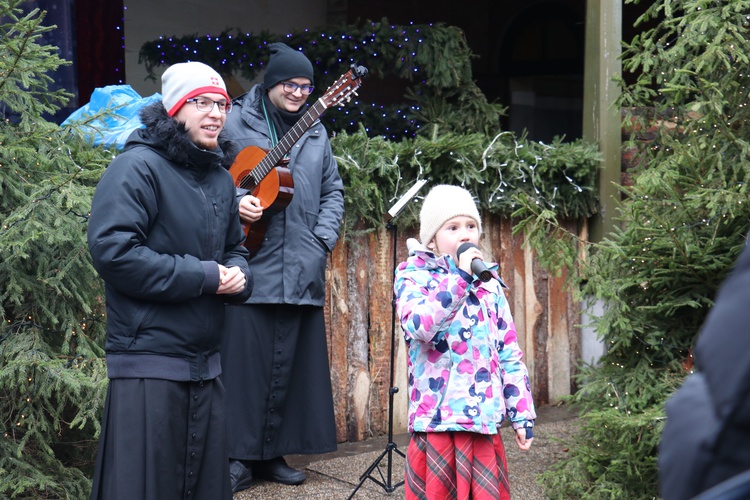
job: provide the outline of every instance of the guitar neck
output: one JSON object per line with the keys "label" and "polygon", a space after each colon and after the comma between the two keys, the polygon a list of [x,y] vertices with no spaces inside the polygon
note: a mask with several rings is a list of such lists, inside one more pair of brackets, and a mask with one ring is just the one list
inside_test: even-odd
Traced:
{"label": "guitar neck", "polygon": [[282,138],[273,149],[271,149],[252,171],[251,174],[257,184],[279,163],[301,137],[323,113],[327,108],[322,98],[312,105],[308,110]]}

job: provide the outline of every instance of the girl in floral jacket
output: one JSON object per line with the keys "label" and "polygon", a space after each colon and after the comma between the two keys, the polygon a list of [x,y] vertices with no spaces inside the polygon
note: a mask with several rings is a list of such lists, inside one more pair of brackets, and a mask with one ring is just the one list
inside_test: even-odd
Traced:
{"label": "girl in floral jacket", "polygon": [[515,431],[515,440],[520,450],[528,450],[532,444],[535,413],[528,375],[517,340],[516,330],[495,264],[489,267],[493,279],[482,281],[472,273],[472,260],[484,258],[478,246],[481,230],[481,219],[471,194],[458,186],[440,185],[433,188],[425,198],[420,214],[420,243],[410,239],[410,257],[397,268],[395,280],[396,309],[405,335],[408,352],[409,396],[409,430],[412,436],[408,447],[405,482],[407,499],[503,499],[510,498],[505,450],[498,430],[506,417]]}

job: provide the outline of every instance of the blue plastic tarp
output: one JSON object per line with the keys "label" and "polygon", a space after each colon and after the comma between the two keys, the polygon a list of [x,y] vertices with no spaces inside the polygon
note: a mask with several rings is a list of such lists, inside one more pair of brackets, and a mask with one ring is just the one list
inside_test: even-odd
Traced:
{"label": "blue plastic tarp", "polygon": [[[163,98],[160,93],[144,98],[128,85],[113,85],[95,89],[91,96],[90,102],[75,111],[63,122],[60,126],[75,126],[95,145],[113,146],[121,150],[129,136],[134,130],[143,127],[138,114],[142,108]],[[108,111],[95,119],[92,117],[103,111]]]}

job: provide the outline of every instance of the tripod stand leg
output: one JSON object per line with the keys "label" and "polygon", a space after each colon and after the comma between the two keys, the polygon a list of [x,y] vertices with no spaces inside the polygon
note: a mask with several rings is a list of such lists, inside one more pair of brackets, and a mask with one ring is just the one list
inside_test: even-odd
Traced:
{"label": "tripod stand leg", "polygon": [[[364,483],[368,478],[383,488],[388,493],[395,491],[395,489],[404,484],[403,480],[395,484],[392,483],[392,455],[394,451],[404,458],[404,453],[400,451],[395,443],[389,442],[384,450],[360,477],[360,482],[347,499],[351,500]],[[383,473],[380,468],[380,464],[387,455],[388,461],[387,478],[383,476]],[[380,476],[380,481],[371,475],[376,469]]]}

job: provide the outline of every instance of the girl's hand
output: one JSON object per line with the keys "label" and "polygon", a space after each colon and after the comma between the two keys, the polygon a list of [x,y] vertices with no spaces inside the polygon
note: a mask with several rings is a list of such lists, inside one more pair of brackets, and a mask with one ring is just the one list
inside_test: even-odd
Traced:
{"label": "girl's hand", "polygon": [[526,428],[515,429],[515,440],[517,445],[520,450],[524,451],[528,451],[530,448],[534,438],[533,437],[526,439]]}
{"label": "girl's hand", "polygon": [[483,260],[482,252],[477,248],[475,247],[471,247],[462,252],[457,262],[457,267],[461,269],[470,275],[473,275],[473,271],[471,269],[471,262],[476,258]]}

